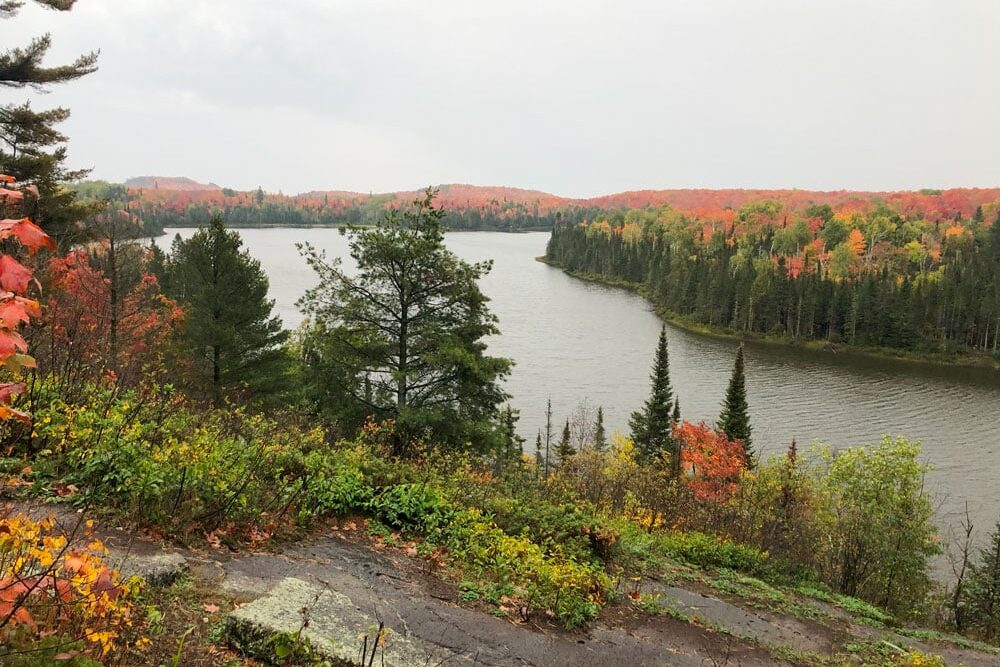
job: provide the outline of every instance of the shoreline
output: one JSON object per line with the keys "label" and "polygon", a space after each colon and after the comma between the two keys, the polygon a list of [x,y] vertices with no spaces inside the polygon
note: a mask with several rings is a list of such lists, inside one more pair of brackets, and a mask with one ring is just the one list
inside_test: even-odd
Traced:
{"label": "shoreline", "polygon": [[657,304],[643,284],[619,279],[609,278],[601,275],[568,270],[555,261],[549,260],[545,255],[534,258],[539,262],[560,270],[567,275],[583,281],[626,290],[641,296],[652,308],[658,317],[666,323],[688,332],[724,340],[745,341],[772,346],[789,348],[831,356],[884,360],[925,367],[957,367],[1000,372],[1000,363],[989,355],[947,355],[943,353],[925,353],[878,347],[865,347],[814,339],[793,339],[783,336],[746,332],[737,332],[708,325],[666,311]]}

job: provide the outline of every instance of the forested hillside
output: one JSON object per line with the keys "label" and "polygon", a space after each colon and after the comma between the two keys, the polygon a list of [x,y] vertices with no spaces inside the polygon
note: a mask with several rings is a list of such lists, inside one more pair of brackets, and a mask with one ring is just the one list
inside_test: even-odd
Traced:
{"label": "forested hillside", "polygon": [[[902,216],[934,221],[970,218],[978,207],[991,207],[1000,197],[1000,189],[960,189],[899,192],[806,191],[802,190],[685,189],[632,191],[591,198],[569,198],[538,191],[514,188],[448,184],[439,186],[438,202],[446,211],[445,224],[452,229],[495,229],[502,230],[551,229],[556,223],[600,220],[606,211],[669,207],[709,221],[732,221],[740,208],[754,201],[775,200],[789,211],[802,211],[811,206],[828,206],[837,211],[863,212],[882,205]],[[149,228],[204,225],[216,214],[222,215],[230,226],[374,224],[386,209],[399,208],[411,202],[420,193],[408,191],[377,194],[332,190],[308,192],[294,195],[266,192],[262,189],[242,191],[197,182],[185,177],[147,177],[126,180],[124,187],[133,201],[133,207]],[[85,183],[78,188],[93,195],[96,189]]]}
{"label": "forested hillside", "polygon": [[[736,333],[936,353],[975,352],[996,354],[1000,343],[1000,225],[996,221],[1000,210],[990,190],[955,190],[879,197],[830,196],[831,203],[809,203],[804,193],[745,202],[738,208],[680,209],[668,207],[605,211],[582,223],[557,223],[547,250],[547,259],[573,272],[640,285],[664,312],[703,325]],[[704,193],[720,197],[716,204],[736,202],[720,193]]]}

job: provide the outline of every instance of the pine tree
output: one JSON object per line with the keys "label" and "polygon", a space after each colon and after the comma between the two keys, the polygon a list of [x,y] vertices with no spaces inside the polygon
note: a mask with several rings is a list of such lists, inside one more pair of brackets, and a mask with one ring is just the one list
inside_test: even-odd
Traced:
{"label": "pine tree", "polygon": [[671,436],[671,422],[672,392],[670,384],[668,349],[665,325],[661,330],[651,376],[651,393],[642,410],[633,413],[629,422],[633,440],[641,456],[645,459],[653,459],[665,453],[673,453],[674,446]]}
{"label": "pine tree", "polygon": [[544,464],[542,450],[542,442],[541,431],[539,430],[536,435],[535,452],[535,458],[538,469],[542,469]]}
{"label": "pine tree", "polygon": [[559,441],[557,445],[557,454],[560,464],[565,462],[569,458],[575,454],[576,452],[572,445],[572,438],[569,419],[567,419]]}
{"label": "pine tree", "polygon": [[674,398],[674,401],[672,415],[672,420],[674,424],[680,423],[681,419],[681,414],[679,400],[679,396]]}
{"label": "pine tree", "polygon": [[220,217],[214,217],[207,228],[200,228],[189,240],[175,239],[167,265],[169,295],[183,307],[186,316],[185,329],[181,346],[192,367],[191,387],[219,406],[227,398],[246,391],[252,397],[262,397],[280,390],[287,370],[287,355],[281,347],[289,335],[282,328],[280,319],[272,314],[274,302],[268,299],[268,280],[258,261],[250,256],[237,232],[227,230]]}
{"label": "pine tree", "polygon": [[[68,118],[70,112],[64,108],[36,111],[27,103],[0,105],[0,163],[5,173],[15,177],[19,182],[37,187],[39,194],[23,213],[33,218],[52,236],[65,244],[70,230],[75,230],[75,223],[87,217],[94,210],[77,202],[75,193],[64,186],[88,174],[86,170],[73,171],[66,168],[66,137],[54,128]],[[71,81],[96,71],[97,53],[84,54],[68,65],[45,67],[42,62],[51,45],[51,37],[47,34],[30,41],[29,45],[0,51],[0,87],[17,88],[29,87],[43,92],[49,85]],[[19,0],[0,0],[0,18],[11,18],[25,4]],[[35,0],[40,5],[62,11],[70,10],[75,0]]]}
{"label": "pine tree", "polygon": [[607,438],[604,424],[603,409],[600,405],[597,411],[597,415],[593,431],[593,446],[598,451],[604,451],[607,447]]}
{"label": "pine tree", "polygon": [[[496,436],[495,424],[507,395],[501,383],[513,364],[509,359],[487,355],[486,337],[498,334],[497,321],[478,282],[491,271],[492,262],[467,263],[447,248],[444,239],[443,209],[434,206],[435,190],[429,189],[409,207],[387,209],[377,225],[350,228],[348,246],[356,267],[347,272],[340,261],[305,243],[299,249],[318,276],[318,285],[308,290],[298,304],[319,329],[331,350],[327,362],[338,367],[334,380],[343,383],[341,401],[365,410],[367,415],[394,420],[393,446],[397,455],[405,454],[413,442],[430,434],[438,443],[464,449],[472,444],[488,450],[496,446],[483,432]],[[366,382],[373,388],[367,395],[362,391]]]}
{"label": "pine tree", "polygon": [[727,390],[723,407],[718,424],[718,429],[725,434],[731,440],[742,440],[748,464],[752,463],[753,457],[751,434],[744,368],[744,348],[742,344],[738,348],[734,366]]}

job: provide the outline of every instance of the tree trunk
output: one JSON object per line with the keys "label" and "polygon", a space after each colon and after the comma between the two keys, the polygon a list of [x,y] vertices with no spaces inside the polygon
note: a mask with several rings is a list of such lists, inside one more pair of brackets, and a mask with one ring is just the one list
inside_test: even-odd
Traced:
{"label": "tree trunk", "polygon": [[222,406],[221,370],[221,351],[219,346],[215,345],[213,349],[213,402],[215,407],[218,408]]}

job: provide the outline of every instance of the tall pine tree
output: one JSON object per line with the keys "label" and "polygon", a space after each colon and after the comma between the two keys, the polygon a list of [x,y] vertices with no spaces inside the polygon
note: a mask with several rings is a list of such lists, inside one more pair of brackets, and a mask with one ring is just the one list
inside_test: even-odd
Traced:
{"label": "tall pine tree", "polygon": [[569,458],[575,454],[576,452],[572,445],[572,438],[569,420],[567,419],[559,441],[557,445],[557,454],[560,464],[565,462]]}
{"label": "tall pine tree", "polygon": [[597,415],[593,430],[593,446],[598,451],[604,451],[607,447],[607,437],[604,424],[603,407],[599,406],[597,411]]}
{"label": "tall pine tree", "polygon": [[661,330],[651,376],[651,393],[642,410],[633,412],[629,423],[633,439],[642,458],[649,460],[665,454],[674,455],[674,444],[671,435],[672,390],[670,385],[668,348],[665,325]]}
{"label": "tall pine tree", "polygon": [[744,368],[744,346],[740,344],[718,423],[718,429],[722,432],[731,440],[742,440],[748,466],[753,461],[750,418],[746,392],[746,384]]}
{"label": "tall pine tree", "polygon": [[184,308],[186,320],[181,346],[191,366],[191,386],[218,406],[227,398],[244,395],[254,398],[262,398],[284,388],[288,358],[282,347],[288,336],[279,318],[272,313],[274,302],[268,299],[268,280],[258,261],[250,256],[237,232],[227,230],[220,217],[214,217],[207,228],[200,228],[189,240],[175,239],[166,269],[168,294]]}

